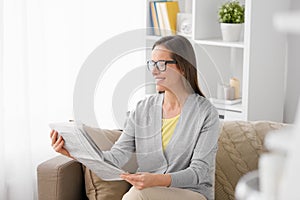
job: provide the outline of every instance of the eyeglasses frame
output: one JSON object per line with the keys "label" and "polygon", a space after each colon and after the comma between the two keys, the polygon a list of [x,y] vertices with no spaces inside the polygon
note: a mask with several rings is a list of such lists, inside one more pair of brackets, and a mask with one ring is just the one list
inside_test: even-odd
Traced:
{"label": "eyeglasses frame", "polygon": [[[162,72],[166,71],[167,65],[168,64],[177,64],[177,61],[175,60],[157,60],[159,61],[148,60],[147,63],[147,67],[148,71],[151,71],[149,67],[149,62],[154,62],[154,66],[158,69],[158,71]],[[160,70],[157,64],[159,62],[164,62],[165,67],[164,70]]]}

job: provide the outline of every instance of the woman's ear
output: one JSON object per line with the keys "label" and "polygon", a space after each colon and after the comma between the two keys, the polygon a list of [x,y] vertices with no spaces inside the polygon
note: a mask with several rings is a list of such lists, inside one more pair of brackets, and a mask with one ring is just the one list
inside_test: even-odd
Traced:
{"label": "woman's ear", "polygon": [[185,70],[181,69],[180,71],[183,76],[185,75]]}

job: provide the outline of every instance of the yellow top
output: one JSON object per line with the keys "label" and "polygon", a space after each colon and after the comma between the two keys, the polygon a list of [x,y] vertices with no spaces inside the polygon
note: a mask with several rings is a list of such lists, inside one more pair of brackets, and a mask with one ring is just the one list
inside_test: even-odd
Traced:
{"label": "yellow top", "polygon": [[165,150],[173,134],[179,118],[180,116],[180,114],[172,118],[167,119],[163,119],[162,122],[162,141],[163,149]]}

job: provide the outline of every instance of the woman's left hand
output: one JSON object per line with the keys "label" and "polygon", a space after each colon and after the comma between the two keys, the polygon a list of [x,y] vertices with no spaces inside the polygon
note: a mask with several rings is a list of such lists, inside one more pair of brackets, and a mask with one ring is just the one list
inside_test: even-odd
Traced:
{"label": "woman's left hand", "polygon": [[171,176],[168,174],[161,174],[145,173],[141,173],[131,174],[123,173],[125,174],[121,174],[120,177],[131,184],[135,187],[140,190],[150,187],[159,186],[166,186],[166,187],[170,186],[171,182]]}
{"label": "woman's left hand", "polygon": [[156,182],[155,179],[155,174],[147,173],[143,173],[131,174],[123,173],[125,174],[121,174],[120,177],[131,184],[135,187],[140,190],[143,189],[154,186],[153,184]]}

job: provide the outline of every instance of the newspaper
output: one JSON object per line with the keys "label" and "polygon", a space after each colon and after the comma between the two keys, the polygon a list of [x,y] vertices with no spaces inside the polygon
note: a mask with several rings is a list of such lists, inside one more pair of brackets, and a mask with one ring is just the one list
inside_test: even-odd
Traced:
{"label": "newspaper", "polygon": [[92,171],[99,177],[104,180],[108,181],[119,180],[123,180],[120,178],[120,174],[125,172],[112,164],[104,161],[104,157],[102,152],[89,135],[84,129],[82,123],[74,122],[64,122],[62,123],[53,123],[49,124],[50,128],[57,131],[63,138],[65,142],[64,147],[75,159],[84,165]]}

